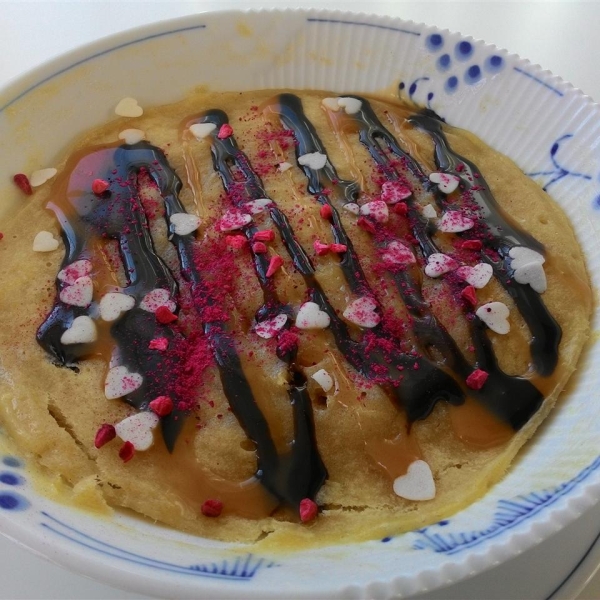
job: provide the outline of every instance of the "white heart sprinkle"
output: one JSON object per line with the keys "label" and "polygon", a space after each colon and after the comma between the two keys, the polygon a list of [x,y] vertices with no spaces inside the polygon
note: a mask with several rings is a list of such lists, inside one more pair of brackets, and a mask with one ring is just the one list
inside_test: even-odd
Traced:
{"label": "white heart sprinkle", "polygon": [[359,99],[351,97],[339,97],[338,100],[338,106],[345,109],[346,114],[354,114],[358,113],[361,109],[362,103]]}
{"label": "white heart sprinkle", "polygon": [[110,369],[105,380],[105,397],[108,399],[117,399],[131,393],[140,387],[143,382],[143,377],[141,374],[129,372],[126,366],[117,366]]}
{"label": "white heart sprinkle", "polygon": [[254,200],[248,202],[244,205],[245,209],[252,215],[258,214],[265,211],[269,207],[273,205],[273,200],[266,198],[262,198]]}
{"label": "white heart sprinkle", "polygon": [[510,330],[510,324],[507,320],[510,312],[507,306],[500,302],[490,302],[477,309],[476,314],[491,330],[499,334],[507,334]]}
{"label": "white heart sprinkle", "polygon": [[312,153],[308,153],[298,157],[298,163],[303,166],[306,166],[314,170],[322,169],[327,162],[327,155],[317,152]]}
{"label": "white heart sprinkle", "polygon": [[125,294],[117,292],[110,292],[105,294],[100,301],[99,308],[100,316],[102,320],[109,322],[117,320],[122,313],[132,309],[135,304],[135,298]]}
{"label": "white heart sprinkle", "polygon": [[321,102],[323,106],[324,106],[328,109],[335,112],[339,111],[340,107],[339,100],[339,98],[335,97],[328,97],[323,99],[322,100]]}
{"label": "white heart sprinkle", "polygon": [[381,199],[387,203],[393,205],[408,198],[412,195],[412,191],[408,185],[399,181],[387,181],[383,183],[381,190]]}
{"label": "white heart sprinkle", "polygon": [[236,209],[231,209],[226,212],[219,222],[219,229],[224,232],[240,229],[252,222],[252,217],[248,214],[242,212]]}
{"label": "white heart sprinkle", "polygon": [[146,294],[140,303],[139,308],[145,311],[155,313],[158,308],[165,305],[172,313],[176,308],[176,303],[171,298],[170,292],[167,289],[157,288]]}
{"label": "white heart sprinkle", "polygon": [[452,233],[466,231],[472,228],[475,223],[472,219],[466,217],[459,211],[447,211],[443,216],[438,226],[438,230],[444,232]]}
{"label": "white heart sprinkle", "polygon": [[154,441],[153,431],[159,423],[160,419],[154,412],[148,411],[143,411],[126,418],[115,425],[115,430],[118,437],[125,442],[130,442],[134,447],[136,451],[144,451],[149,449],[152,445]]}
{"label": "white heart sprinkle", "polygon": [[54,238],[53,234],[47,231],[40,231],[35,237],[33,243],[33,251],[38,252],[48,252],[55,251],[59,246],[59,241]]}
{"label": "white heart sprinkle", "polygon": [[324,392],[330,391],[334,385],[333,379],[329,373],[324,369],[320,369],[311,376],[314,381],[322,388]]}
{"label": "white heart sprinkle", "polygon": [[382,256],[383,260],[388,263],[405,265],[409,264],[413,264],[416,262],[416,258],[410,249],[400,242],[396,241],[392,241],[387,246],[386,250]]}
{"label": "white heart sprinkle", "polygon": [[459,177],[452,174],[443,173],[439,172],[434,172],[429,175],[429,180],[434,183],[438,185],[439,190],[446,194],[449,194],[456,190],[458,186],[460,181]]}
{"label": "white heart sprinkle", "polygon": [[478,290],[484,288],[490,280],[493,274],[493,270],[492,266],[486,263],[479,263],[474,266],[463,266],[456,269],[456,274]]}
{"label": "white heart sprinkle", "polygon": [[72,284],[79,278],[88,275],[92,272],[92,262],[86,259],[80,259],[68,265],[60,271],[57,276],[58,279],[68,284]]}
{"label": "white heart sprinkle", "polygon": [[369,328],[373,328],[379,323],[381,319],[380,315],[376,312],[377,304],[373,298],[366,296],[355,300],[344,310],[343,315],[346,319],[361,327]]}
{"label": "white heart sprinkle", "polygon": [[280,314],[272,318],[261,322],[256,325],[255,331],[258,336],[265,339],[269,339],[275,336],[285,325],[288,319],[287,315],[283,314]]}
{"label": "white heart sprinkle", "polygon": [[358,215],[360,212],[360,206],[356,203],[347,203],[343,205],[343,209],[351,213],[351,214]]}
{"label": "white heart sprinkle", "polygon": [[436,491],[435,483],[428,463],[422,460],[417,460],[411,463],[406,474],[395,479],[393,486],[394,493],[400,497],[414,501],[421,501],[435,499]]}
{"label": "white heart sprinkle", "polygon": [[422,208],[422,215],[427,218],[430,219],[436,219],[437,217],[437,213],[434,206],[432,204],[428,204]]}
{"label": "white heart sprinkle", "polygon": [[88,275],[75,280],[73,284],[68,285],[61,290],[59,296],[61,301],[72,306],[85,307],[89,306],[91,304],[93,296],[93,284],[92,280]]}
{"label": "white heart sprinkle", "polygon": [[434,253],[427,257],[427,264],[425,267],[425,274],[430,277],[435,278],[454,270],[459,266],[455,260],[449,256],[442,253]]}
{"label": "white heart sprinkle", "polygon": [[127,145],[132,145],[137,143],[145,139],[145,132],[138,129],[130,128],[122,131],[118,134],[118,138],[124,141]]}
{"label": "white heart sprinkle", "polygon": [[320,306],[316,303],[308,301],[302,304],[296,317],[295,323],[298,328],[303,329],[326,329],[330,324],[330,318],[328,314],[320,309]]}
{"label": "white heart sprinkle", "polygon": [[529,284],[537,293],[541,294],[545,292],[547,288],[547,281],[544,269],[540,263],[534,262],[520,267],[514,271],[514,280],[521,284]]}
{"label": "white heart sprinkle", "polygon": [[389,215],[389,210],[387,204],[383,201],[379,200],[375,200],[360,206],[360,214],[365,216],[369,216],[373,218],[376,222],[384,223],[388,221]]}
{"label": "white heart sprinkle", "polygon": [[191,125],[189,129],[192,134],[198,140],[204,139],[216,130],[216,124],[212,123],[197,123],[192,125]]}
{"label": "white heart sprinkle", "polygon": [[69,328],[61,336],[60,341],[63,345],[67,345],[83,343],[91,343],[97,340],[97,331],[94,321],[88,316],[84,315],[75,318]]}
{"label": "white heart sprinkle", "polygon": [[37,170],[32,173],[29,178],[30,185],[33,187],[39,187],[47,181],[52,178],[57,174],[57,169],[53,168],[47,168],[43,169]]}
{"label": "white heart sprinkle", "polygon": [[283,173],[292,168],[293,165],[290,163],[286,161],[279,163],[278,168],[279,171]]}
{"label": "white heart sprinkle", "polygon": [[520,246],[509,249],[509,255],[511,259],[511,268],[516,270],[523,266],[533,263],[544,264],[545,262],[545,257],[541,254],[529,248]]}
{"label": "white heart sprinkle", "polygon": [[187,213],[175,213],[170,216],[169,220],[172,227],[172,232],[177,235],[187,235],[197,230],[201,223],[201,219],[195,215]]}
{"label": "white heart sprinkle", "polygon": [[129,97],[125,97],[119,102],[115,108],[115,113],[120,116],[127,117],[140,117],[143,113],[143,109],[139,105],[136,99]]}

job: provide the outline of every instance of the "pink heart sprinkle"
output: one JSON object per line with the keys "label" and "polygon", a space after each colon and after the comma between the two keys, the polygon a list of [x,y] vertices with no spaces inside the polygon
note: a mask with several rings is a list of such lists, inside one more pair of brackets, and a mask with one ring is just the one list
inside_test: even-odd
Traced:
{"label": "pink heart sprinkle", "polygon": [[381,199],[388,204],[395,204],[408,198],[412,195],[412,191],[408,185],[398,181],[388,181],[383,184],[381,190]]}

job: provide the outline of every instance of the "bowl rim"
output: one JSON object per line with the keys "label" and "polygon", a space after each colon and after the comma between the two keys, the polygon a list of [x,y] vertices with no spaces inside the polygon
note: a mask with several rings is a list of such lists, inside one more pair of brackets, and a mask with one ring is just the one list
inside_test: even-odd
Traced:
{"label": "bowl rim", "polygon": [[[479,39],[430,25],[383,14],[313,8],[253,8],[247,9],[209,10],[171,19],[166,19],[120,31],[83,44],[43,62],[22,74],[10,78],[0,89],[0,115],[24,97],[54,78],[98,57],[143,41],[200,28],[205,18],[222,18],[264,14],[317,16],[326,15],[333,19],[358,19],[370,21],[390,21],[447,34],[457,34],[467,41],[485,44],[486,48],[498,50],[530,67],[537,76],[585,104],[584,108],[593,110],[600,116],[600,105],[582,91],[560,77],[520,56]],[[528,530],[492,542],[460,558],[454,557],[437,572],[426,571],[417,577],[411,594],[442,587],[469,578],[535,546],[579,517],[600,500],[600,477],[595,480],[589,479],[569,496],[565,506],[544,511],[543,518],[531,522]],[[104,564],[99,571],[93,555],[51,555],[50,551],[45,552],[36,547],[36,535],[15,536],[24,529],[14,524],[10,532],[0,531],[4,535],[37,555],[77,573],[120,588],[152,595],[156,593],[155,583],[142,573],[120,569],[114,565]],[[381,591],[383,585],[389,594],[397,593],[400,585],[404,586],[405,577],[395,578],[392,572],[360,588],[361,593]],[[245,589],[248,598],[279,598],[280,594],[273,590],[261,589]],[[232,591],[206,586],[205,592],[217,594],[221,598],[237,597]],[[356,586],[352,585],[345,588],[345,593],[356,595]],[[296,597],[315,597],[304,593]]]}

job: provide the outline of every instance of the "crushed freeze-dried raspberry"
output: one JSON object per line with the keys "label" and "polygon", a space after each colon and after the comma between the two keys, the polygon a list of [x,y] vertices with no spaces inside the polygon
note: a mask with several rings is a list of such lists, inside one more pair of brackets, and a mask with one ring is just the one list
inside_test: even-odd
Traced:
{"label": "crushed freeze-dried raspberry", "polygon": [[460,243],[459,247],[462,249],[469,250],[473,250],[477,251],[481,250],[483,245],[481,240],[465,240]]}
{"label": "crushed freeze-dried raspberry", "polygon": [[272,241],[275,239],[275,235],[274,231],[269,229],[270,230],[265,230],[257,231],[253,236],[253,241],[260,241],[264,242],[268,241]]}
{"label": "crushed freeze-dried raspberry", "polygon": [[217,135],[218,139],[224,139],[230,137],[233,133],[233,128],[228,124],[226,123],[221,126]]}
{"label": "crushed freeze-dried raspberry", "polygon": [[223,508],[223,504],[221,501],[214,499],[208,499],[203,503],[201,507],[201,511],[204,516],[211,517],[217,517],[221,515]]}
{"label": "crushed freeze-dried raspberry", "polygon": [[13,176],[13,181],[21,191],[27,195],[33,195],[33,190],[30,183],[28,177],[24,174],[20,173]]}
{"label": "crushed freeze-dried raspberry", "polygon": [[374,225],[367,219],[363,217],[359,217],[357,221],[357,225],[362,229],[372,234],[376,234],[376,229]]}
{"label": "crushed freeze-dried raspberry", "polygon": [[266,253],[268,249],[266,245],[262,242],[256,242],[252,244],[252,249],[254,253],[259,254]]}
{"label": "crushed freeze-dried raspberry", "polygon": [[461,296],[473,306],[476,306],[477,302],[477,295],[474,286],[466,286],[461,292]]}
{"label": "crushed freeze-dried raspberry", "polygon": [[331,245],[322,243],[321,241],[317,239],[313,244],[314,249],[316,254],[320,256],[327,254],[330,250],[330,246]]}
{"label": "crushed freeze-dried raspberry", "polygon": [[167,396],[160,396],[152,400],[149,404],[149,408],[156,414],[161,417],[165,416],[171,413],[173,409],[173,402],[171,398]]}
{"label": "crushed freeze-dried raspberry", "polygon": [[243,248],[247,244],[247,240],[244,236],[240,235],[234,235],[232,236],[227,236],[225,240],[226,244],[231,247],[237,249]]}
{"label": "crushed freeze-dried raspberry", "polygon": [[178,317],[172,312],[171,312],[167,306],[159,306],[155,312],[155,316],[157,321],[162,324],[168,324],[176,321]]}
{"label": "crushed freeze-dried raspberry", "polygon": [[284,263],[283,259],[278,255],[274,255],[271,259],[269,265],[266,275],[268,277],[273,276],[276,272]]}
{"label": "crushed freeze-dried raspberry", "polygon": [[125,463],[132,459],[135,453],[135,447],[130,441],[126,441],[122,446],[119,451],[119,456],[123,461]]}
{"label": "crushed freeze-dried raspberry", "polygon": [[95,436],[94,444],[96,448],[100,448],[106,444],[114,439],[116,435],[115,427],[112,424],[104,423],[98,430]]}
{"label": "crushed freeze-dried raspberry", "polygon": [[163,337],[159,338],[157,338],[150,341],[149,344],[149,349],[163,351],[167,350],[168,346],[169,343],[167,338]]}
{"label": "crushed freeze-dried raspberry", "polygon": [[408,207],[406,203],[404,202],[398,202],[394,207],[393,209],[394,213],[404,216],[408,215]]}
{"label": "crushed freeze-dried raspberry", "polygon": [[332,252],[337,253],[342,253],[347,251],[347,247],[345,244],[333,243],[330,246]]}
{"label": "crushed freeze-dried raspberry", "polygon": [[94,194],[99,195],[103,194],[109,187],[109,183],[105,180],[101,179],[95,179],[92,183],[92,190]]}
{"label": "crushed freeze-dried raspberry", "polygon": [[476,369],[467,377],[466,381],[466,385],[470,388],[476,390],[480,390],[488,379],[489,375],[486,371],[480,369]]}
{"label": "crushed freeze-dried raspberry", "polygon": [[300,503],[299,510],[300,520],[304,523],[309,522],[313,520],[317,517],[318,511],[318,505],[312,500],[308,498],[303,498]]}
{"label": "crushed freeze-dried raspberry", "polygon": [[320,216],[323,218],[328,220],[332,218],[332,214],[333,214],[331,206],[328,204],[323,204],[320,208]]}

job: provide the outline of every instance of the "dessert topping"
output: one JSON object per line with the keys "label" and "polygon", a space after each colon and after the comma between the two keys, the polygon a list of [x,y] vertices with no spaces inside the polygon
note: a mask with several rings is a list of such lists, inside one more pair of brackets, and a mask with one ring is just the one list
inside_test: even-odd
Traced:
{"label": "dessert topping", "polygon": [[422,209],[422,215],[428,219],[436,219],[438,215],[437,214],[435,207],[431,204],[426,204]]}
{"label": "dessert topping", "polygon": [[62,281],[68,284],[72,284],[81,277],[88,275],[92,272],[92,265],[91,261],[85,259],[81,259],[73,262],[59,271],[57,278]]}
{"label": "dessert topping", "polygon": [[275,255],[271,257],[268,268],[266,274],[267,277],[272,277],[280,268],[284,263],[283,259],[280,255]]}
{"label": "dessert topping", "polygon": [[38,187],[42,185],[47,181],[52,178],[57,174],[57,169],[53,168],[47,168],[43,169],[37,170],[30,175],[29,180],[31,187]]}
{"label": "dessert topping", "polygon": [[56,250],[59,246],[59,241],[54,238],[53,234],[47,231],[40,231],[35,237],[33,243],[33,251],[38,252],[51,252]]}
{"label": "dessert topping", "polygon": [[104,389],[106,398],[110,400],[119,398],[133,392],[141,386],[143,382],[143,376],[138,373],[133,373],[128,370],[126,366],[117,366],[110,369],[106,377]]}
{"label": "dessert topping", "polygon": [[456,274],[477,289],[481,289],[487,285],[493,274],[493,269],[491,265],[487,263],[479,263],[473,266],[462,266],[456,269]]}
{"label": "dessert topping", "polygon": [[318,239],[314,241],[313,245],[315,252],[318,256],[321,256],[327,254],[331,249],[330,245],[322,243],[322,242]]}
{"label": "dessert topping", "polygon": [[309,498],[305,498],[300,501],[299,510],[299,514],[301,522],[305,523],[309,522],[313,520],[317,517],[318,513],[318,505],[314,501]]}
{"label": "dessert topping", "polygon": [[171,295],[169,291],[161,288],[157,288],[146,294],[140,303],[139,308],[145,311],[155,313],[161,307],[165,306],[171,311],[176,310],[176,303],[171,299]]}
{"label": "dessert topping", "polygon": [[489,375],[486,371],[480,369],[476,369],[467,377],[466,381],[466,385],[470,388],[476,390],[480,390],[488,379]]}
{"label": "dessert topping", "polygon": [[189,129],[192,134],[198,140],[204,139],[212,133],[216,129],[216,125],[213,123],[197,123],[190,126]]}
{"label": "dessert topping", "polygon": [[430,277],[435,278],[454,270],[458,267],[458,262],[451,257],[442,253],[433,253],[427,257],[427,264],[425,267],[425,274]]}
{"label": "dessert topping", "polygon": [[325,219],[328,220],[332,218],[332,214],[333,214],[331,206],[328,204],[323,204],[320,208],[320,216]]}
{"label": "dessert topping", "polygon": [[253,241],[260,241],[265,242],[270,241],[274,241],[275,237],[274,231],[270,229],[266,230],[257,231],[253,236]]}
{"label": "dessert topping", "polygon": [[331,251],[335,253],[342,253],[347,251],[347,246],[344,244],[336,243],[332,243],[330,246]]}
{"label": "dessert topping", "polygon": [[221,515],[223,508],[223,504],[221,501],[214,499],[208,499],[203,503],[201,507],[201,511],[204,516],[211,517],[217,517]]}
{"label": "dessert topping", "polygon": [[272,318],[261,322],[255,326],[255,331],[258,336],[265,339],[269,339],[275,336],[285,325],[288,319],[287,314],[280,314]]}
{"label": "dessert topping", "polygon": [[171,215],[169,219],[172,232],[177,235],[187,235],[197,230],[202,220],[196,215],[185,213],[176,213]]}
{"label": "dessert topping", "polygon": [[124,141],[124,143],[128,145],[132,145],[137,143],[145,139],[145,132],[139,129],[130,128],[122,131],[118,134],[118,138]]}
{"label": "dessert topping", "polygon": [[403,498],[414,501],[421,501],[435,499],[436,491],[435,484],[429,464],[422,460],[416,460],[411,463],[406,474],[395,479],[393,486],[394,493]]}
{"label": "dessert topping", "polygon": [[448,211],[443,214],[441,221],[438,225],[438,230],[443,232],[450,233],[462,232],[473,228],[475,223],[472,219],[465,216],[459,211]]}
{"label": "dessert topping", "polygon": [[308,153],[298,157],[298,163],[303,166],[306,166],[311,169],[316,170],[321,169],[324,167],[328,160],[326,155],[317,151],[312,153]]}
{"label": "dessert topping", "polygon": [[[223,232],[240,229],[252,222],[252,218],[248,213],[244,213],[237,209],[229,209],[219,222],[219,229]],[[248,202],[246,206],[250,209]]]}
{"label": "dessert topping", "polygon": [[510,330],[510,325],[508,318],[510,312],[508,308],[504,303],[498,302],[491,302],[481,306],[476,312],[476,315],[493,331],[499,334],[507,334]]}
{"label": "dessert topping", "polygon": [[252,251],[256,254],[262,254],[267,253],[268,250],[266,245],[262,242],[254,242],[252,245]]}
{"label": "dessert topping", "polygon": [[92,192],[97,195],[101,195],[108,190],[109,186],[110,185],[108,181],[101,179],[95,179],[92,183]]}
{"label": "dessert topping", "polygon": [[365,296],[355,300],[344,310],[343,315],[346,319],[361,327],[368,328],[373,328],[379,323],[381,319],[380,315],[376,311],[377,303],[371,296]]}
{"label": "dessert topping", "polygon": [[104,423],[98,430],[95,435],[94,444],[96,448],[100,448],[109,442],[116,438],[116,433],[115,428],[112,424]]}
{"label": "dessert topping", "polygon": [[279,163],[278,168],[278,169],[280,172],[284,172],[290,169],[293,165],[290,163],[286,161]]}
{"label": "dessert topping", "polygon": [[161,337],[150,340],[149,345],[149,349],[162,351],[166,351],[168,347],[169,343],[168,339],[164,337]]}
{"label": "dessert topping", "polygon": [[343,209],[350,213],[355,215],[359,215],[360,211],[360,206],[356,203],[350,202],[343,205]]}
{"label": "dessert topping", "polygon": [[389,264],[397,264],[404,265],[413,264],[417,261],[411,250],[399,241],[392,241],[387,246],[386,250],[382,255],[382,259]]}
{"label": "dessert topping", "polygon": [[88,315],[83,315],[75,318],[70,326],[62,335],[60,339],[61,343],[65,345],[68,345],[84,343],[91,343],[97,340],[97,330],[94,322]]}
{"label": "dessert topping", "polygon": [[326,329],[330,324],[330,317],[326,312],[321,310],[320,306],[316,302],[309,301],[302,304],[298,312],[295,322],[296,326],[301,329]]}
{"label": "dessert topping", "polygon": [[331,376],[325,369],[320,369],[311,376],[314,381],[322,388],[324,392],[328,392],[333,388],[334,384],[333,378]]}
{"label": "dessert topping", "polygon": [[88,276],[78,278],[73,284],[65,286],[60,292],[59,297],[63,303],[84,308],[91,304],[93,296],[93,284],[92,279]]}
{"label": "dessert topping", "polygon": [[134,447],[136,451],[144,451],[149,449],[152,445],[154,441],[153,429],[157,426],[160,420],[158,415],[150,411],[144,411],[131,415],[115,425],[115,429],[117,436],[125,442],[130,442]]}
{"label": "dessert topping", "polygon": [[14,175],[13,180],[17,187],[27,195],[32,195],[33,192],[32,187],[27,176],[24,174],[20,173]]}
{"label": "dessert topping", "polygon": [[140,117],[143,113],[143,108],[139,105],[137,100],[131,97],[125,97],[117,104],[115,108],[115,112],[118,116],[129,117]]}
{"label": "dessert topping", "polygon": [[464,288],[461,292],[461,296],[468,302],[473,306],[476,306],[478,301],[476,291],[474,286],[471,285]]}
{"label": "dessert topping", "polygon": [[460,179],[459,177],[454,175],[440,172],[434,172],[429,175],[429,179],[432,183],[436,183],[440,191],[446,194],[449,194],[455,191],[459,185]]}
{"label": "dessert topping", "polygon": [[174,407],[174,404],[172,400],[169,396],[159,396],[151,401],[149,405],[150,410],[160,417],[166,416],[172,412]]}
{"label": "dessert topping", "polygon": [[543,255],[535,251],[521,246],[510,248],[509,255],[511,259],[510,265],[514,272],[514,280],[521,284],[529,284],[534,290],[540,294],[544,293],[547,288],[547,282],[543,266],[545,259]]}
{"label": "dessert topping", "polygon": [[338,101],[338,106],[345,109],[346,114],[355,114],[359,112],[362,106],[362,101],[357,98],[351,97],[341,97],[337,99]]}
{"label": "dessert topping", "polygon": [[272,200],[265,198],[260,198],[248,202],[244,205],[246,210],[252,215],[261,213],[267,208],[273,204]]}
{"label": "dessert topping", "polygon": [[245,236],[241,235],[233,235],[231,236],[227,236],[225,240],[227,245],[232,248],[237,249],[241,249],[247,244],[247,240]]}
{"label": "dessert topping", "polygon": [[135,450],[134,446],[131,442],[127,441],[122,446],[119,451],[119,456],[125,464],[133,458],[135,454]]}
{"label": "dessert topping", "polygon": [[218,133],[217,136],[219,139],[225,139],[233,135],[233,129],[228,123],[224,123],[220,128]]}
{"label": "dessert topping", "polygon": [[167,306],[161,306],[156,309],[155,314],[156,319],[158,323],[165,324],[165,325],[173,322],[177,320],[178,316],[171,311]]}
{"label": "dessert topping", "polygon": [[122,313],[132,309],[135,305],[135,298],[126,294],[118,292],[109,292],[101,298],[99,305],[100,316],[102,320],[109,322],[115,321],[120,317]]}
{"label": "dessert topping", "polygon": [[399,181],[387,181],[382,184],[381,191],[381,199],[388,204],[393,205],[408,198],[412,195],[412,190],[408,185]]}
{"label": "dessert topping", "polygon": [[360,206],[360,214],[364,216],[368,216],[378,222],[383,223],[387,222],[389,216],[389,212],[388,207],[386,203],[380,200],[375,200]]}

